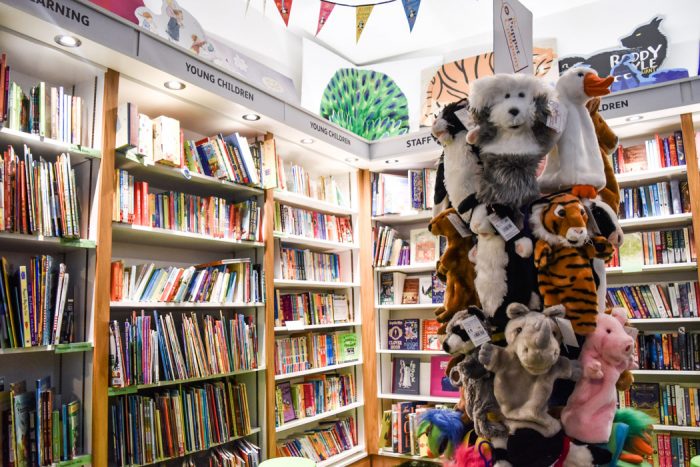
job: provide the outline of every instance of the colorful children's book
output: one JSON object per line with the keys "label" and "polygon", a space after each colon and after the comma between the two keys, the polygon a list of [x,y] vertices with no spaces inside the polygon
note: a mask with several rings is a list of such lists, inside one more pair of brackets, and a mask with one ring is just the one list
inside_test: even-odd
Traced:
{"label": "colorful children's book", "polygon": [[449,376],[445,373],[451,357],[448,355],[431,356],[430,394],[431,396],[446,397],[459,397],[459,389],[452,385]]}
{"label": "colorful children's book", "polygon": [[293,404],[292,396],[291,391],[291,386],[289,382],[282,382],[279,386],[281,393],[281,397],[282,407],[278,410],[282,410],[284,423],[287,423],[291,421],[296,419],[296,416]]}
{"label": "colorful children's book", "polygon": [[438,330],[440,326],[437,320],[431,319],[423,319],[422,322],[422,328],[421,332],[422,340],[422,350],[441,350],[442,346],[439,340],[438,335]]}
{"label": "colorful children's book", "polygon": [[355,332],[337,333],[339,345],[339,354],[338,363],[350,362],[359,360],[361,351],[360,350],[358,335]]}
{"label": "colorful children's book", "polygon": [[414,229],[410,231],[410,244],[411,264],[418,264],[433,263],[438,259],[439,237],[434,236],[426,227],[421,229]]}
{"label": "colorful children's book", "polygon": [[393,368],[392,391],[397,394],[418,395],[420,392],[420,358],[406,358],[400,357],[393,359]]}
{"label": "colorful children's book", "polygon": [[420,344],[419,319],[399,319],[388,321],[388,350],[420,350]]}
{"label": "colorful children's book", "polygon": [[433,281],[431,275],[423,275],[419,277],[419,304],[433,304]]}
{"label": "colorful children's book", "polygon": [[630,399],[632,407],[641,411],[647,414],[651,417],[658,423],[660,419],[660,408],[659,383],[640,383],[634,382],[630,388]]}
{"label": "colorful children's book", "polygon": [[408,277],[405,279],[401,304],[419,304],[419,288],[420,286],[419,277],[415,276],[413,277]]}
{"label": "colorful children's book", "polygon": [[444,303],[444,299],[446,284],[438,278],[437,273],[433,271],[432,276],[432,304],[440,304]]}

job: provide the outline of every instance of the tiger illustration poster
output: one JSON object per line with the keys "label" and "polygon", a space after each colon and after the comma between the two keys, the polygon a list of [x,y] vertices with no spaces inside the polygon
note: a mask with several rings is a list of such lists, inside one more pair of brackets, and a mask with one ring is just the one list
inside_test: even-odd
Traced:
{"label": "tiger illustration poster", "polygon": [[[459,100],[468,96],[470,83],[478,78],[494,74],[493,52],[490,52],[456,60],[442,65],[430,76],[425,87],[420,126],[431,126],[436,116],[445,105]],[[554,82],[558,68],[556,61],[556,55],[553,47],[534,47],[533,52],[533,58],[534,72],[536,76],[546,77]]]}

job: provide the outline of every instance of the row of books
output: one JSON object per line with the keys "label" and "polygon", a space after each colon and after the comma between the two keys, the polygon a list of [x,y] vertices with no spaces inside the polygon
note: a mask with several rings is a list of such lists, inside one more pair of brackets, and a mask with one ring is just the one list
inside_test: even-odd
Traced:
{"label": "row of books", "polygon": [[1,271],[0,278],[0,345],[3,349],[38,346],[72,342],[75,316],[73,299],[69,298],[72,294],[69,285],[70,274],[66,265],[54,257],[47,255],[30,257],[29,265],[19,265],[14,272],[5,257],[0,258]]}
{"label": "row of books", "polygon": [[636,351],[640,369],[696,371],[700,370],[700,334],[683,332],[677,333],[638,334]]}
{"label": "row of books", "polygon": [[82,144],[83,133],[82,129],[83,115],[87,111],[81,97],[69,95],[63,87],[50,87],[43,81],[30,88],[28,96],[17,83],[11,79],[11,72],[6,53],[2,53],[0,57],[0,122],[4,122],[7,127],[13,130],[34,134],[72,144]]}
{"label": "row of books", "polygon": [[122,260],[111,262],[111,301],[122,301],[187,303],[259,303],[264,301],[264,288],[261,265],[251,263],[250,258],[228,259],[192,266],[186,268],[173,266],[158,267],[153,263],[126,266]]}
{"label": "row of books", "polygon": [[434,263],[439,257],[440,252],[446,247],[446,241],[441,240],[441,237],[432,235],[427,228],[411,229],[409,243],[399,237],[396,230],[386,226],[375,226],[372,231],[373,241],[373,263],[374,267],[387,266],[396,266],[416,264],[425,264]]}
{"label": "row of books", "polygon": [[612,155],[612,162],[615,173],[622,173],[657,169],[667,167],[686,165],[685,153],[682,136],[682,132],[678,130],[671,135],[666,137],[662,137],[657,134],[652,138],[648,139],[643,143],[632,146],[626,147],[619,146]]}
{"label": "row of books", "polygon": [[[430,362],[423,362],[417,357],[396,357],[392,359],[392,392],[396,394],[413,395],[423,394],[429,389],[430,396],[460,398],[459,388],[454,386],[446,374],[447,367],[451,358],[449,355],[436,355],[430,357]],[[429,376],[429,380],[425,378],[427,372]]]}
{"label": "row of books", "polygon": [[[116,142],[117,149],[133,151],[143,158],[144,165],[158,163],[180,168],[187,167],[191,172],[243,184],[260,186],[263,175],[263,158],[266,152],[264,142],[257,141],[252,144],[246,138],[237,133],[226,136],[220,134],[198,140],[184,140],[179,120],[163,116],[152,119],[138,112],[137,104],[125,102],[118,106]],[[267,150],[274,157],[274,139]]]}
{"label": "row of books", "polygon": [[275,295],[275,326],[283,326],[290,321],[298,322],[304,325],[317,325],[352,322],[354,318],[353,310],[349,306],[347,296],[333,293],[315,292],[294,292],[284,293],[276,288]]}
{"label": "row of books", "polygon": [[[261,452],[260,448],[251,442],[245,439],[238,439],[233,442],[231,446],[219,446],[215,448],[209,453],[206,461],[210,467],[256,467],[260,465],[261,461]],[[183,462],[183,467],[195,467],[202,465],[201,460],[194,460],[189,458]]]}
{"label": "row of books", "polygon": [[28,390],[25,380],[10,384],[9,390],[5,390],[4,381],[0,384],[0,439],[3,448],[0,456],[4,459],[1,465],[27,466],[34,465],[43,466],[73,459],[80,454],[80,434],[81,406],[79,401],[63,402],[62,397],[51,385],[51,378],[47,376],[36,380],[35,391]]}
{"label": "row of books", "polygon": [[672,436],[670,433],[658,433],[656,437],[657,454],[659,467],[691,467],[691,459],[700,453],[700,439],[696,438],[692,438]]}
{"label": "row of books", "polygon": [[275,203],[274,231],[282,233],[316,239],[345,243],[353,243],[353,232],[352,221],[349,216],[336,216],[285,205],[280,203]]}
{"label": "row of books", "polygon": [[408,171],[407,176],[381,173],[372,173],[371,178],[372,200],[372,216],[378,216],[389,214],[406,214],[420,210],[433,209],[433,197],[436,175],[436,169],[413,169]]}
{"label": "row of books", "polygon": [[280,259],[281,275],[282,279],[287,280],[317,281],[330,282],[340,282],[340,256],[335,253],[324,253],[316,252],[306,249],[291,248],[280,246]]}
{"label": "row of books", "polygon": [[658,423],[668,425],[694,427],[700,426],[700,405],[699,392],[700,388],[683,386],[678,384],[640,383],[635,383],[626,391],[618,391],[618,403],[620,407],[632,407],[644,411]]}
{"label": "row of books", "polygon": [[387,342],[388,350],[426,350],[433,351],[442,350],[442,346],[439,340],[437,332],[440,326],[436,319],[389,319],[387,325]]}
{"label": "row of books", "polygon": [[617,250],[608,265],[612,267],[619,266],[629,270],[641,269],[643,265],[679,264],[697,261],[694,239],[693,227],[683,227],[685,228],[629,233],[625,234],[625,245],[621,250]]}
{"label": "row of books", "polygon": [[349,417],[344,419],[334,420],[329,420],[321,422],[318,427],[307,431],[294,437],[277,441],[277,454],[281,457],[305,457],[318,463],[349,450],[358,445],[355,417]]}
{"label": "row of books", "polygon": [[356,332],[337,332],[325,334],[314,334],[298,336],[290,336],[275,339],[275,374],[279,375],[302,371],[314,368],[322,368],[332,365],[358,361],[360,357],[359,339]]}
{"label": "row of books", "polygon": [[689,188],[687,180],[682,182],[676,179],[660,182],[652,185],[648,185],[631,188],[620,188],[621,203],[619,212],[622,219],[641,218],[687,213],[691,211]]}
{"label": "row of books", "polygon": [[354,375],[350,374],[326,374],[309,378],[297,383],[283,382],[277,385],[275,390],[276,404],[275,410],[277,426],[281,426],[292,421],[311,417],[344,407],[357,401],[357,390]]}
{"label": "row of books", "polygon": [[115,169],[115,188],[112,221],[210,236],[217,238],[258,241],[262,241],[261,220],[261,208],[255,197],[238,203],[214,196],[206,197],[171,191],[150,194],[148,183],[136,181],[125,169]]}
{"label": "row of books", "polygon": [[412,275],[408,276],[404,273],[400,272],[384,272],[380,274],[380,282],[379,305],[386,305],[413,304],[442,304],[444,300],[445,285],[437,276],[435,272],[431,274]]}
{"label": "row of books", "polygon": [[432,406],[422,403],[405,401],[392,404],[391,409],[383,411],[381,421],[378,448],[401,454],[409,454],[413,456],[424,457],[429,456],[428,439],[427,433],[417,437],[418,426],[421,416],[430,409],[448,409],[443,405]]}
{"label": "row of books", "polygon": [[154,309],[152,317],[143,312],[132,311],[132,316],[121,325],[115,320],[110,325],[110,352],[111,386],[119,388],[140,384],[149,384],[225,374],[235,371],[258,368],[258,344],[257,327],[252,317],[236,314],[230,320],[226,320],[220,311],[218,317],[208,315],[201,319],[193,311],[189,317],[183,313],[178,333],[173,314],[159,315]]}
{"label": "row of books", "polygon": [[347,206],[347,199],[344,195],[334,176],[313,176],[303,167],[292,162],[286,163],[277,154],[276,159],[277,187],[278,189],[291,192],[339,206]]}
{"label": "row of books", "polygon": [[17,154],[12,146],[7,147],[0,162],[0,231],[54,237],[76,238],[80,236],[80,207],[78,203],[79,198],[76,185],[75,171],[71,166],[70,156],[66,154],[57,155],[55,162],[49,162],[43,158],[35,159],[28,146],[24,145],[22,155]]}
{"label": "row of books", "polygon": [[248,407],[247,392],[245,384],[230,380],[196,386],[170,390],[150,396],[137,395],[121,396],[110,401],[110,419],[112,434],[113,464],[123,466],[151,463],[168,458],[181,456],[210,448],[215,444],[224,443],[248,434],[252,431]]}
{"label": "row of books", "polygon": [[616,287],[608,287],[607,294],[607,302],[609,306],[622,307],[626,309],[629,318],[643,319],[648,318],[683,318],[698,317],[700,293],[697,281],[675,283],[639,285]]}

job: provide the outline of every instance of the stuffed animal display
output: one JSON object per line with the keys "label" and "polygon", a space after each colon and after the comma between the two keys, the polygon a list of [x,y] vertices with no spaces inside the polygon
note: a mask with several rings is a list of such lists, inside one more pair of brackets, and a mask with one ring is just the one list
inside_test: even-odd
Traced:
{"label": "stuffed animal display", "polygon": [[616,383],[622,372],[636,368],[633,357],[634,339],[625,332],[626,313],[625,309],[613,309],[611,315],[601,314],[598,318],[598,322],[595,332],[588,336],[582,348],[579,359],[583,367],[583,374],[561,415],[561,421],[568,436],[587,443],[605,443],[609,440],[616,407]]}
{"label": "stuffed animal display", "polygon": [[[460,387],[460,403],[452,410],[428,410],[421,420],[421,432],[434,434],[430,453],[450,458],[451,467],[465,467],[483,464],[498,467],[590,467],[615,461],[625,440],[625,422],[614,423],[616,388],[629,388],[632,378],[634,340],[624,331],[625,318],[619,309],[605,315],[605,264],[624,239],[617,215],[620,202],[619,188],[609,158],[618,138],[599,113],[600,97],[606,93],[612,79],[598,77],[592,69],[574,68],[562,75],[554,89],[538,78],[522,75],[494,75],[471,82],[470,97],[445,107],[431,130],[443,147],[434,194],[435,208],[429,231],[447,237],[448,248],[437,264],[437,274],[446,278],[445,304],[437,311],[443,348],[452,358],[446,371],[453,385]],[[546,166],[539,179],[535,174],[546,156]],[[465,438],[470,430],[480,441]]]}

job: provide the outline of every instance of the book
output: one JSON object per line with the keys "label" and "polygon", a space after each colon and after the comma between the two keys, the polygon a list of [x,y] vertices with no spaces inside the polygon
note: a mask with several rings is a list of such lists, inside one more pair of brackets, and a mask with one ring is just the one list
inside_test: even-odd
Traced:
{"label": "book", "polygon": [[393,369],[392,376],[392,392],[399,394],[419,395],[420,391],[420,358],[407,358],[399,357],[392,360]]}
{"label": "book", "polygon": [[276,159],[276,171],[278,175],[279,182],[277,184],[281,190],[302,195],[311,198],[326,202],[338,206],[345,207],[349,207],[347,188],[343,186],[342,181],[337,177],[333,175],[315,175],[306,170],[306,168],[293,162],[288,162],[284,161],[278,156]]}
{"label": "book", "polygon": [[380,274],[380,305],[389,305],[400,304],[403,296],[403,292],[406,275],[405,273],[397,272],[384,272]]}
{"label": "book", "polygon": [[419,304],[430,304],[435,303],[433,299],[433,279],[432,275],[420,275],[419,278]]}
{"label": "book", "polygon": [[359,360],[361,351],[357,333],[353,332],[338,333],[340,357],[340,363],[350,362]]}
{"label": "book", "polygon": [[153,139],[153,162],[163,164],[175,167],[180,167],[181,163],[180,132],[180,124],[178,120],[164,116],[160,116],[152,119],[153,129],[152,133]]}
{"label": "book", "polygon": [[419,304],[419,295],[420,281],[419,277],[413,277],[407,277],[404,282],[404,285],[402,295],[402,304]]}
{"label": "book", "polygon": [[378,448],[392,448],[391,438],[392,428],[391,424],[392,418],[392,410],[384,410],[382,413],[382,417],[380,423],[380,432],[378,444]]}
{"label": "book", "polygon": [[423,319],[422,324],[421,337],[422,335],[421,348],[423,350],[442,350],[442,345],[438,336],[438,332],[440,325],[436,319]]}
{"label": "book", "polygon": [[436,272],[433,272],[431,277],[432,281],[432,303],[437,304],[444,304],[444,297],[446,288],[446,284],[438,277]]}
{"label": "book", "polygon": [[642,143],[627,147],[620,146],[615,150],[611,156],[612,165],[615,173],[622,173],[639,171],[660,169],[661,168],[685,165],[685,153],[682,140],[682,132],[678,130],[672,134],[667,136],[663,136],[656,134],[651,138],[647,139]]}
{"label": "book", "polygon": [[352,309],[349,308],[347,296],[339,294],[310,292],[302,292],[286,293],[277,289],[275,295],[275,326],[283,326],[288,321],[299,321],[304,324],[309,325],[328,324],[350,322],[352,318]]}
{"label": "book", "polygon": [[628,317],[640,319],[649,318],[687,318],[698,317],[699,304],[698,283],[694,282],[677,282],[616,287],[609,287],[606,296],[606,301],[610,307],[621,307],[627,310]]}
{"label": "book", "polygon": [[420,319],[396,319],[388,321],[388,350],[420,350]]}
{"label": "book", "polygon": [[329,282],[341,282],[340,274],[341,266],[340,255],[336,253],[322,253],[304,249],[286,247],[280,245],[280,266],[282,279],[289,280],[303,280]]}
{"label": "book", "polygon": [[439,238],[433,235],[426,229],[412,229],[410,232],[410,250],[411,264],[428,264],[433,263],[438,259],[439,245]]}
{"label": "book", "polygon": [[446,356],[441,355],[437,356],[431,356],[430,363],[431,372],[430,379],[430,396],[449,397],[454,397],[458,398],[460,395],[459,388],[454,386],[446,372],[451,356],[447,355]]}
{"label": "book", "polygon": [[358,445],[356,421],[352,417],[337,419],[320,422],[318,427],[299,433],[287,438],[278,439],[276,448],[278,457],[305,457],[317,463],[349,450]]}
{"label": "book", "polygon": [[291,387],[289,382],[284,382],[278,386],[282,395],[280,400],[282,405],[278,409],[282,412],[283,423],[287,423],[291,421],[296,419],[296,417],[292,401]]}
{"label": "book", "polygon": [[274,226],[274,230],[281,233],[315,239],[344,243],[353,243],[353,228],[350,216],[338,216],[285,205],[276,201],[275,205]]}
{"label": "book", "polygon": [[346,407],[357,401],[357,390],[353,373],[347,374],[327,374],[316,376],[310,376],[303,381],[291,383],[287,382],[278,384],[276,388],[276,421],[277,427],[296,419],[303,419]]}

